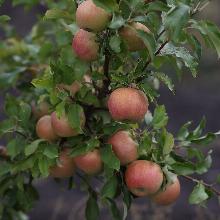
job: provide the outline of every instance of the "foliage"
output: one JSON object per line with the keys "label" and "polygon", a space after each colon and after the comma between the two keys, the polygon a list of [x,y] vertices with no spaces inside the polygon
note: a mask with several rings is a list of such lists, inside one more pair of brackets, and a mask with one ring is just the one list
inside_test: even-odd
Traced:
{"label": "foliage", "polygon": [[[99,215],[99,203],[102,202],[108,206],[112,212],[113,219],[122,219],[122,213],[117,207],[115,200],[121,194],[125,205],[124,220],[134,197],[127,189],[123,178],[125,167],[120,166],[120,162],[112,150],[112,146],[106,143],[109,136],[119,129],[130,129],[139,144],[139,158],[153,161],[160,165],[164,172],[167,182],[175,174],[190,179],[189,175],[196,174],[200,175],[207,172],[212,165],[211,150],[206,155],[200,147],[210,144],[220,133],[203,133],[205,126],[205,119],[193,130],[189,129],[192,123],[188,122],[181,127],[177,135],[172,134],[167,130],[168,116],[164,105],[159,105],[157,101],[159,94],[157,86],[158,80],[174,93],[174,82],[178,76],[179,80],[187,69],[196,77],[203,44],[213,49],[220,55],[220,29],[210,21],[198,20],[194,17],[207,4],[207,0],[157,0],[153,1],[117,0],[94,0],[94,3],[112,14],[112,18],[105,30],[97,34],[100,47],[98,60],[90,63],[80,60],[72,51],[71,45],[73,36],[78,29],[75,20],[75,14],[79,1],[65,0],[59,1],[45,0],[41,3],[48,9],[44,15],[39,15],[38,20],[27,36],[21,39],[10,25],[10,17],[6,15],[0,15],[0,25],[3,29],[5,35],[4,40],[0,42],[0,89],[6,93],[4,109],[6,117],[0,124],[0,135],[7,143],[8,158],[1,157],[0,165],[0,219],[25,219],[25,213],[29,211],[38,197],[36,190],[32,184],[33,179],[46,178],[49,174],[50,167],[55,165],[59,154],[64,144],[70,148],[72,157],[83,154],[99,147],[104,165],[104,172],[98,176],[103,182],[100,192],[96,192],[84,173],[78,175],[85,184],[89,195],[85,214],[87,219],[97,219]],[[105,105],[106,99],[110,92],[119,87],[130,87],[135,86],[145,93],[151,102],[152,118],[146,118],[143,124],[113,121]],[[50,143],[37,137],[35,127],[37,120],[33,113],[33,107],[43,102],[49,103],[49,113],[56,111],[58,115],[67,114],[72,127],[78,130],[80,134],[75,137],[66,138]],[[119,29],[133,21],[140,22],[150,28],[150,33],[138,30],[138,34],[148,49],[130,53],[125,43],[119,34]],[[218,192],[210,185],[192,178],[197,184],[189,198],[189,204],[203,204],[214,195],[220,196]],[[57,88],[58,83],[70,85],[77,80],[82,86],[73,99],[69,91]],[[40,2],[35,0],[13,0],[13,6],[22,5],[29,9]],[[86,117],[86,126],[82,129],[79,117],[84,110]],[[171,65],[176,73],[176,77],[163,71]],[[83,77],[88,71],[92,82],[86,83]],[[186,154],[179,154],[181,148]],[[0,5],[4,4],[4,0],[0,0]]]}

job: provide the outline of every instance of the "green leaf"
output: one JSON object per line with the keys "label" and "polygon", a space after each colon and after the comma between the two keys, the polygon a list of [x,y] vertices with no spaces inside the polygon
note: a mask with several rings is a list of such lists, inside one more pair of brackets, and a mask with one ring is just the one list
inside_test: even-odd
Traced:
{"label": "green leaf", "polygon": [[120,162],[116,156],[115,155],[112,149],[112,146],[108,144],[106,144],[101,150],[101,156],[103,161],[106,165],[107,166],[111,168],[119,171],[120,167]]}
{"label": "green leaf", "polygon": [[98,6],[104,9],[109,12],[119,11],[118,10],[119,8],[116,0],[93,0],[94,3]]}
{"label": "green leaf", "polygon": [[189,201],[190,204],[196,204],[196,205],[201,203],[208,199],[209,197],[205,190],[205,188],[203,184],[202,183],[198,183],[194,188],[192,193],[190,194]]}
{"label": "green leaf", "polygon": [[43,177],[47,177],[49,174],[49,168],[51,164],[49,162],[47,157],[40,157],[38,160],[38,166],[41,173]]}
{"label": "green leaf", "polygon": [[177,140],[183,141],[186,140],[189,134],[189,129],[188,131],[189,126],[193,123],[191,121],[186,123],[180,128],[180,129],[177,134]]}
{"label": "green leaf", "polygon": [[181,175],[190,175],[194,173],[195,172],[195,168],[193,164],[185,162],[186,163],[177,162],[171,165],[171,166],[173,170],[174,170],[176,174]]}
{"label": "green leaf", "polygon": [[44,19],[59,19],[63,18],[64,19],[68,19],[73,20],[74,18],[74,16],[70,14],[65,10],[57,9],[49,9],[51,10],[47,10],[45,14]]}
{"label": "green leaf", "polygon": [[50,159],[53,159],[58,158],[58,146],[56,145],[50,145],[50,144],[46,146],[43,152],[43,156],[44,155]]}
{"label": "green leaf", "polygon": [[87,220],[94,220],[98,219],[99,215],[99,207],[98,205],[96,196],[95,196],[91,193],[87,202],[86,207],[85,213],[86,217]]}
{"label": "green leaf", "polygon": [[101,191],[101,193],[102,197],[106,198],[110,198],[113,199],[116,195],[118,188],[118,180],[116,175],[113,175],[110,179],[109,178],[103,187]]}
{"label": "green leaf", "polygon": [[152,75],[158,79],[160,81],[165,84],[168,88],[168,89],[174,93],[174,85],[170,77],[165,74],[160,72],[153,72],[153,73]]}
{"label": "green leaf", "polygon": [[202,35],[204,40],[209,47],[216,49],[219,59],[220,57],[220,30],[218,26],[209,21],[200,21],[198,22],[194,20],[191,20],[192,24],[192,27],[200,31],[201,35]]}
{"label": "green leaf", "polygon": [[116,220],[122,220],[122,217],[120,211],[117,206],[116,202],[114,200],[110,199],[108,199],[112,215],[113,219]]}
{"label": "green leaf", "polygon": [[138,148],[138,152],[139,156],[146,155],[150,152],[151,148],[152,141],[150,135],[149,137],[149,133],[145,132],[144,132],[141,137],[141,138]]}
{"label": "green leaf", "polygon": [[180,3],[174,8],[173,8],[168,12],[166,17],[165,18],[165,28],[169,30],[169,35],[171,39],[175,41],[178,39],[181,32],[184,28],[188,21],[190,17],[190,8],[189,6],[182,3]]}
{"label": "green leaf", "polygon": [[113,17],[111,22],[109,26],[109,28],[114,29],[119,29],[121,27],[125,24],[125,20],[123,18],[119,13],[119,15],[115,13],[113,13]]}
{"label": "green leaf", "polygon": [[206,135],[196,139],[191,140],[192,143],[200,145],[207,145],[213,142],[217,137],[217,135],[213,133],[210,132],[206,134]]}
{"label": "green leaf", "polygon": [[90,140],[85,142],[82,144],[80,144],[80,145],[73,148],[70,154],[73,157],[77,157],[75,156],[83,155],[90,151],[94,150],[95,148],[99,147],[100,143],[99,142],[96,138],[91,138]]}
{"label": "green leaf", "polygon": [[80,105],[76,104],[72,104],[68,106],[68,110],[67,114],[68,120],[72,128],[77,130],[80,133],[82,133],[82,126],[84,123],[83,124],[84,113],[83,109]]}
{"label": "green leaf", "polygon": [[115,53],[119,53],[121,50],[120,46],[121,42],[121,38],[118,36],[112,36],[110,39],[110,40],[109,44],[111,48]]}
{"label": "green leaf", "polygon": [[166,5],[168,4],[166,4],[161,1],[153,1],[155,2],[151,2],[147,4],[147,10],[148,12],[153,11],[167,12],[169,9],[170,8]]}
{"label": "green leaf", "polygon": [[172,134],[166,131],[162,132],[164,133],[162,140],[163,151],[163,155],[167,155],[168,154],[173,150],[174,144],[174,138]]}
{"label": "green leaf", "polygon": [[8,21],[12,19],[8,16],[6,15],[1,15],[0,18],[0,23],[3,23]]}
{"label": "green leaf", "polygon": [[165,107],[164,105],[160,105],[162,106],[157,106],[155,110],[154,111],[153,118],[152,122],[153,128],[157,130],[157,129],[161,129],[161,128],[166,126],[168,121],[168,118]]}
{"label": "green leaf", "polygon": [[25,147],[25,155],[28,156],[34,153],[38,148],[40,144],[41,143],[45,141],[41,139],[39,139],[34,141],[33,142]]}
{"label": "green leaf", "polygon": [[146,46],[152,60],[154,59],[156,48],[156,41],[153,34],[152,33],[148,33],[144,31],[141,30],[137,30],[137,33],[138,35],[143,41]]}
{"label": "green leaf", "polygon": [[11,166],[12,165],[6,162],[5,163],[1,163],[0,170],[0,177],[10,172]]}
{"label": "green leaf", "polygon": [[161,50],[160,54],[163,55],[169,55],[174,56],[181,59],[181,60],[185,65],[188,69],[189,68],[192,73],[193,77],[196,77],[197,75],[197,71],[198,63],[196,58],[192,56],[186,48],[182,47],[177,47],[170,43],[169,43]]}
{"label": "green leaf", "polygon": [[217,183],[220,184],[220,175],[219,173],[216,179]]}

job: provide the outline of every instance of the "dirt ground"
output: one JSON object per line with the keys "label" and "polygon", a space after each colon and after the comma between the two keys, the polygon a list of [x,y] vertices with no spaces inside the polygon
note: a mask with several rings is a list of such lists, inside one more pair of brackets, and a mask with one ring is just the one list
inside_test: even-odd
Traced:
{"label": "dirt ground", "polygon": [[[193,79],[190,73],[186,73],[182,81],[176,84],[176,95],[174,96],[165,88],[161,87],[161,96],[158,103],[165,104],[170,118],[169,123],[169,130],[175,133],[181,125],[187,121],[192,120],[197,124],[204,114],[207,119],[207,131],[216,131],[220,130],[220,120],[218,115],[220,112],[220,64],[215,55],[206,50],[203,57],[200,68],[200,73],[197,79]],[[35,184],[39,191],[41,198],[33,210],[30,214],[30,220],[64,220],[83,220],[84,205],[87,198],[85,194],[77,190],[67,191],[67,183],[57,184],[51,179],[37,181]],[[208,205],[209,209],[191,206],[187,202],[188,196],[192,189],[193,184],[181,179],[182,187],[181,197],[174,206],[166,208],[157,207],[152,204],[146,199],[138,199],[132,206],[128,220],[143,220],[147,219],[156,220],[216,220],[220,220],[220,210],[218,204],[217,199],[213,199]],[[35,20],[34,14],[43,8],[36,8],[30,12],[23,12],[22,8],[11,9],[8,2],[3,9],[4,11],[12,16],[12,21],[16,26],[21,35],[27,32],[31,27]],[[213,182],[215,177],[220,171],[220,140],[210,147],[214,149],[213,158],[213,165],[210,172],[202,177],[208,182]],[[219,15],[220,3],[218,0],[213,0],[203,16],[209,18],[213,19],[220,24],[220,19]],[[101,219],[109,220],[112,219],[108,211],[104,207],[102,210]],[[1,112],[4,95],[0,93],[0,120],[2,116]]]}

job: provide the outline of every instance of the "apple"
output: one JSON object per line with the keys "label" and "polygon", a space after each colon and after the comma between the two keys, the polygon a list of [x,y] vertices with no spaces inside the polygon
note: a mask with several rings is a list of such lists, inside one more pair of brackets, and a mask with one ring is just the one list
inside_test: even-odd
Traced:
{"label": "apple", "polygon": [[138,51],[143,49],[146,48],[146,47],[142,39],[138,36],[137,31],[137,30],[141,30],[146,32],[149,33],[150,33],[150,30],[144,25],[138,22],[134,22],[130,24],[130,25],[122,27],[119,32],[119,34],[126,43],[129,51]]}
{"label": "apple", "polygon": [[153,162],[145,160],[136,160],[127,166],[127,168],[125,172],[125,181],[128,188],[133,194],[140,197],[150,195],[156,193],[160,188],[162,184],[163,180],[163,173],[159,165]]}
{"label": "apple", "polygon": [[37,119],[41,118],[41,117],[49,114],[50,106],[48,102],[44,101],[43,101],[39,103],[35,103],[33,100],[31,104],[32,110],[32,112],[35,118]]}
{"label": "apple", "polygon": [[74,161],[77,167],[84,172],[89,175],[94,175],[100,173],[102,170],[103,164],[101,158],[100,151],[97,149],[94,150],[89,152],[83,155],[78,156],[74,158]]}
{"label": "apple", "polygon": [[54,177],[55,178],[65,178],[70,177],[74,174],[75,170],[75,164],[73,158],[69,156],[70,150],[67,148],[63,148],[65,149],[61,151],[59,155],[58,162],[58,164],[50,168],[50,176]]}
{"label": "apple", "polygon": [[79,27],[83,29],[88,29],[97,32],[102,31],[107,25],[111,17],[111,14],[107,12],[103,9],[95,5],[92,0],[86,0],[78,6],[76,13],[76,22]]}
{"label": "apple", "polygon": [[111,93],[109,98],[108,101],[108,108],[111,115],[113,119],[119,121],[128,120],[132,121],[137,122],[143,119],[148,110],[148,100],[146,96],[142,91],[132,88],[118,88]]}
{"label": "apple", "polygon": [[57,139],[58,139],[58,137],[53,129],[51,121],[51,117],[50,115],[46,115],[42,117],[38,120],[38,121],[36,125],[36,132],[38,137],[42,139],[48,140],[49,141],[53,141]]}
{"label": "apple", "polygon": [[163,192],[162,190],[158,192],[154,195],[151,197],[154,202],[159,205],[169,205],[175,202],[178,198],[180,194],[180,183],[177,177],[170,185],[166,186],[165,190]]}
{"label": "apple", "polygon": [[4,158],[8,158],[8,155],[6,147],[2,146],[0,146],[0,157]]}
{"label": "apple", "polygon": [[97,60],[98,59],[99,45],[97,42],[97,39],[95,34],[84,30],[82,29],[80,29],[75,35],[73,39],[72,46],[73,49],[76,55],[81,59],[88,62]]}
{"label": "apple", "polygon": [[130,133],[127,131],[122,130],[118,131],[109,138],[108,143],[112,145],[112,148],[115,154],[118,158],[120,161],[121,165],[125,165],[137,159],[138,155],[137,147],[138,145],[132,138]]}
{"label": "apple", "polygon": [[[66,115],[62,115],[59,119],[55,111],[51,115],[51,121],[53,129],[58,136],[63,137],[68,137],[77,136],[78,134],[78,133],[75,129],[71,127],[68,121],[68,119]],[[83,112],[80,117],[81,127],[84,127],[85,123],[85,116]]]}

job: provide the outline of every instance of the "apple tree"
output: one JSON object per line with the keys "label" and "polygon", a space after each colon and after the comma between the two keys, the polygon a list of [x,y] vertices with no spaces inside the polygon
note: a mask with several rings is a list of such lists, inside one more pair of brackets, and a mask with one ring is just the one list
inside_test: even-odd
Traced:
{"label": "apple tree", "polygon": [[[196,15],[207,6],[209,0],[89,0],[81,1],[63,0],[57,1],[45,0],[40,2],[47,9],[46,13],[40,16],[28,35],[21,39],[11,25],[9,15],[0,15],[0,25],[4,32],[4,40],[0,42],[0,87],[4,95],[4,109],[5,119],[0,122],[0,136],[6,147],[0,147],[0,219],[23,219],[39,197],[33,183],[36,179],[52,177],[56,180],[69,178],[68,191],[76,187],[88,192],[88,199],[85,211],[86,220],[98,220],[101,204],[109,207],[112,212],[112,219],[125,219],[133,201],[138,197],[145,197],[160,205],[171,205],[180,195],[182,177],[190,181],[195,186],[187,201],[191,204],[205,205],[211,197],[219,198],[220,192],[216,185],[220,180],[216,176],[216,183],[207,183],[200,178],[194,178],[209,171],[212,163],[212,151],[204,152],[200,146],[208,146],[220,133],[204,133],[206,121],[204,117],[196,127],[190,122],[186,122],[175,135],[168,131],[167,126],[169,118],[163,103],[157,103],[160,92],[157,84],[162,83],[175,95],[174,80],[181,79],[187,70],[196,78],[203,47],[206,46],[216,51],[220,57],[220,31],[217,25],[207,20],[199,19]],[[13,5],[22,5],[28,9],[39,3],[35,0],[12,0]],[[124,210],[118,209],[116,201],[124,202]],[[98,182],[98,190],[91,180],[95,178]],[[173,70],[171,75],[167,69],[168,65]],[[75,181],[76,177],[81,181],[79,186]],[[5,0],[0,0],[1,6]]]}

